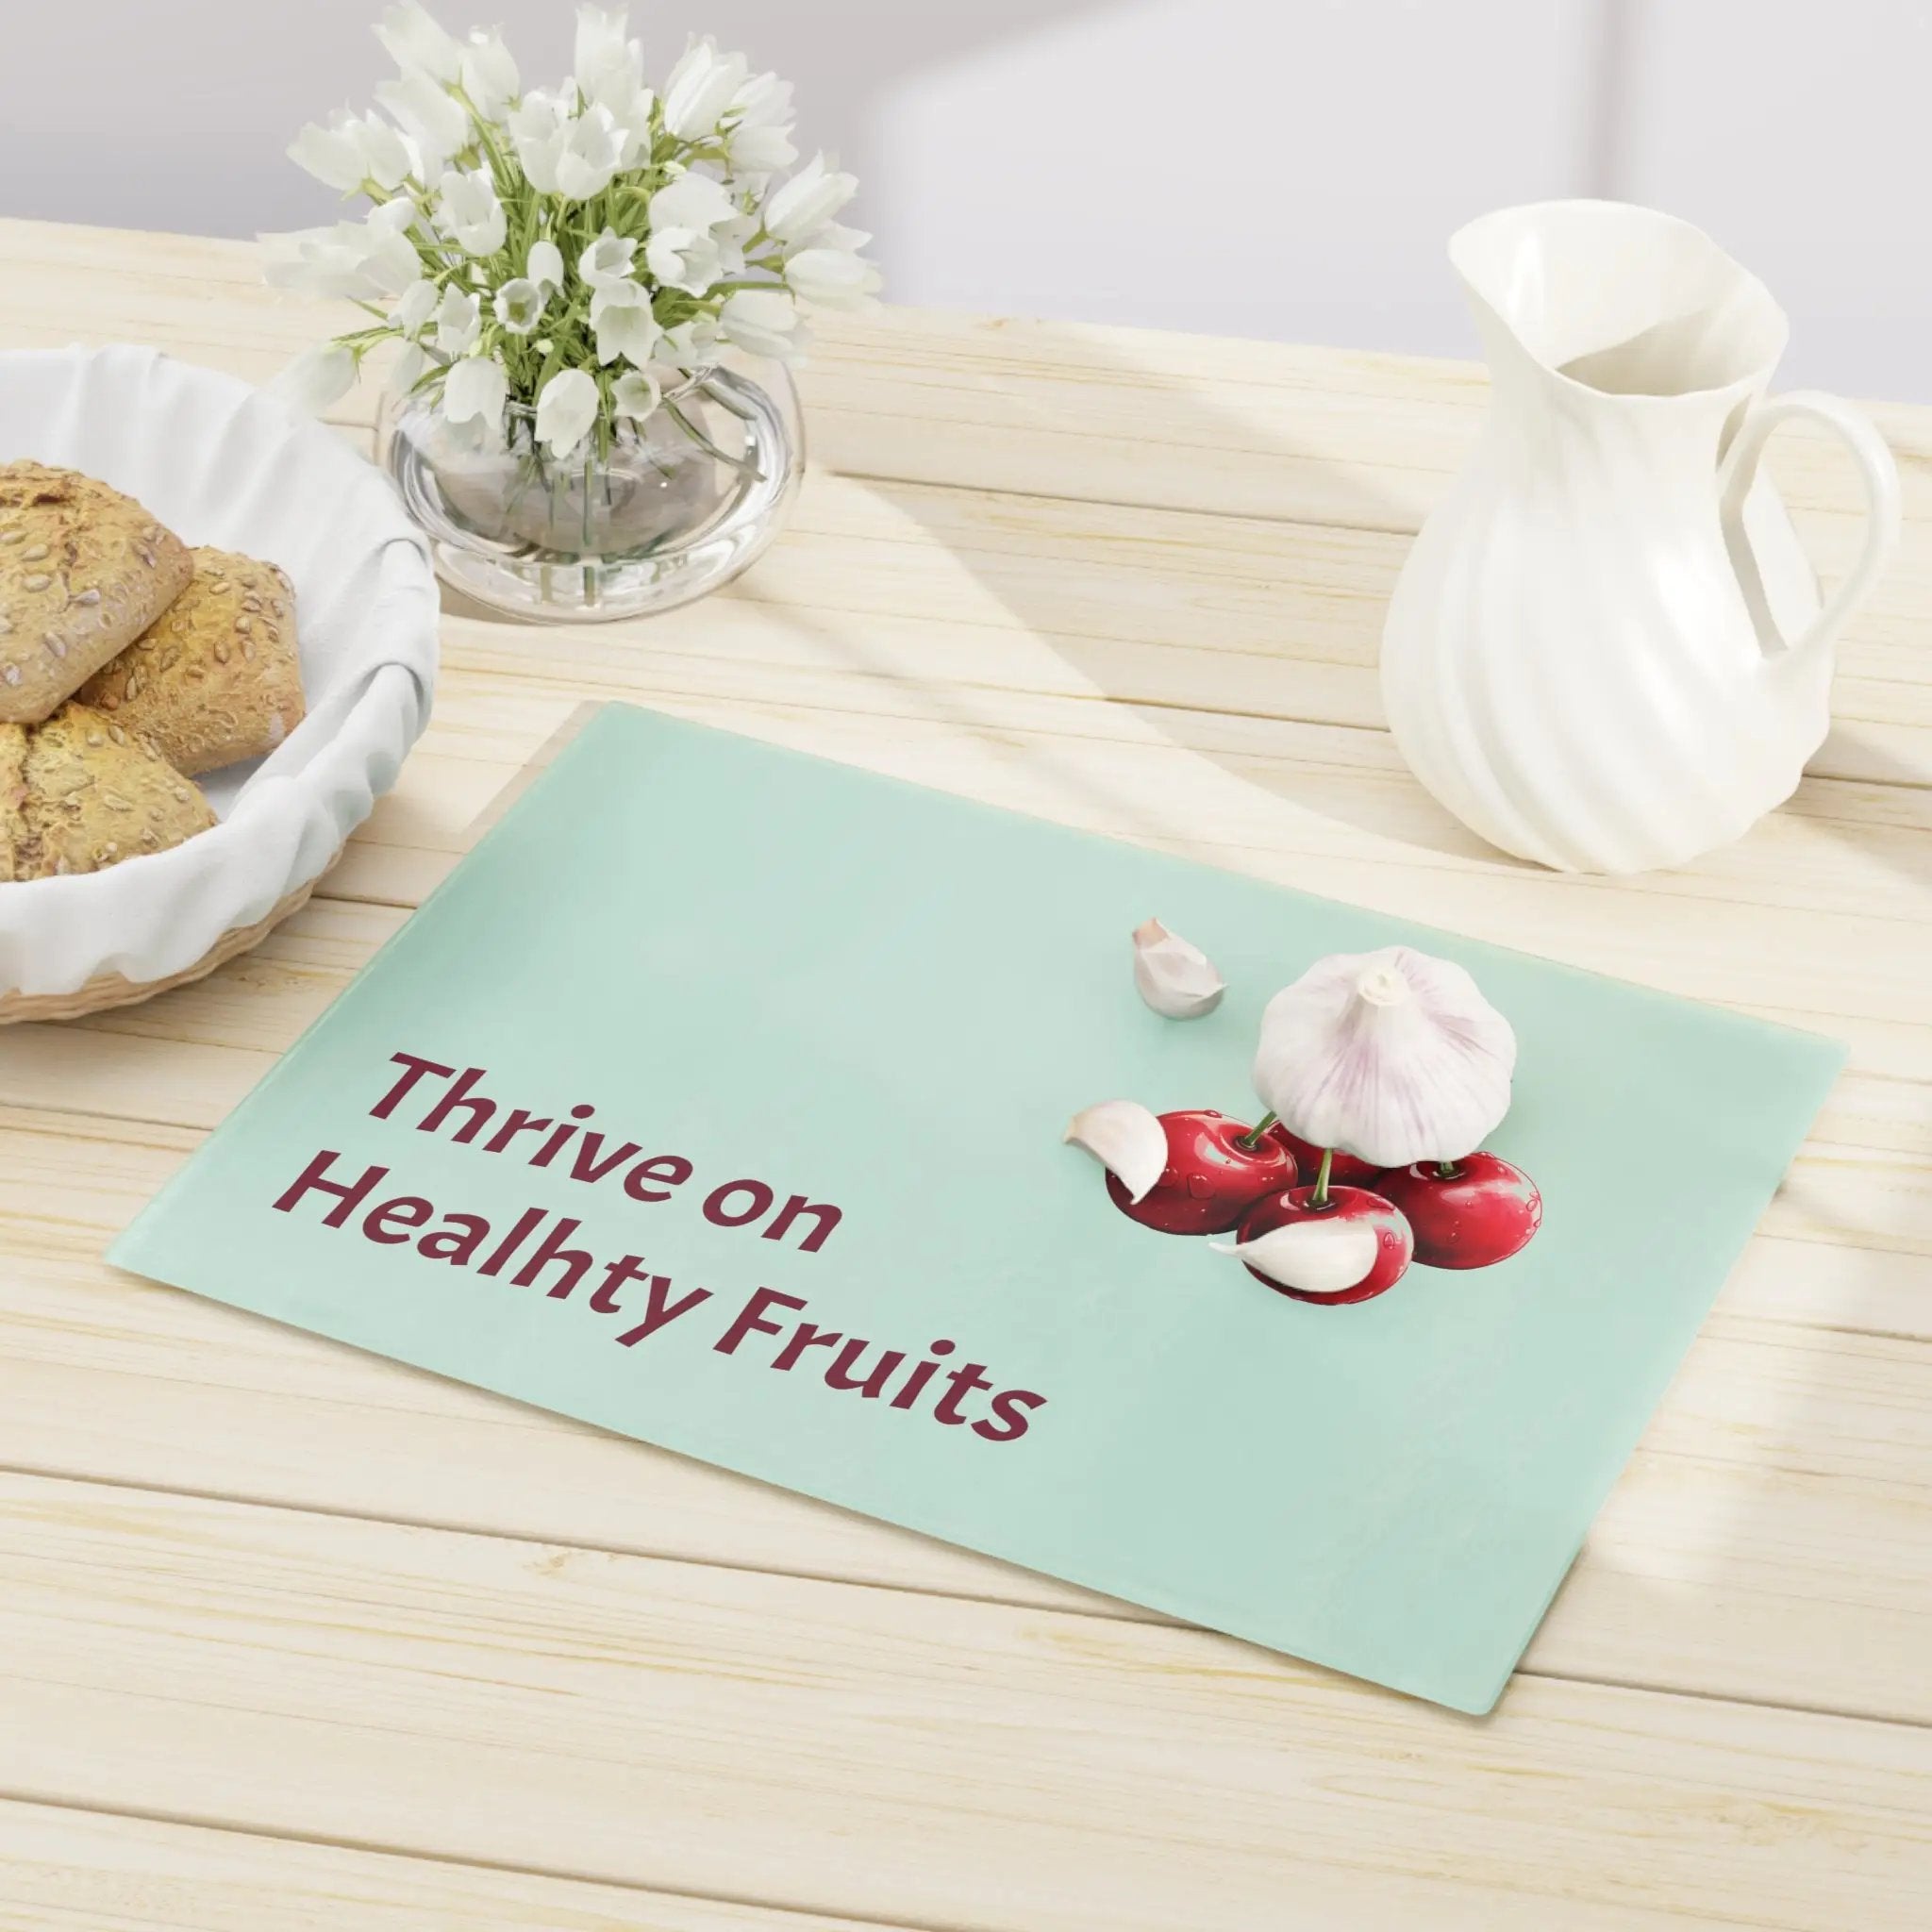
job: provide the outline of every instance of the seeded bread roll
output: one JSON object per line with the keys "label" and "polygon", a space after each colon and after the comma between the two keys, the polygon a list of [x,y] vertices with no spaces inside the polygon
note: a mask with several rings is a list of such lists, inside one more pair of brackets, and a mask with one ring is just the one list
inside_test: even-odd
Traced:
{"label": "seeded bread roll", "polygon": [[215,817],[197,790],[145,742],[102,714],[71,702],[39,726],[0,724],[0,876],[20,880],[95,871],[129,858],[175,845],[214,824]]}
{"label": "seeded bread roll", "polygon": [[291,585],[278,567],[237,554],[202,546],[192,553],[193,575],[186,590],[131,645],[79,689],[78,698],[149,739],[175,768],[190,775],[260,755],[278,745],[304,715]]}
{"label": "seeded bread roll", "polygon": [[192,568],[186,547],[133,500],[80,474],[24,460],[0,466],[0,723],[36,723],[49,716],[86,678],[140,635],[186,587]]}
{"label": "seeded bread roll", "polygon": [[25,874],[21,870],[25,831],[24,809],[27,791],[25,770],[27,744],[27,728],[14,724],[0,724],[0,882],[9,882]]}

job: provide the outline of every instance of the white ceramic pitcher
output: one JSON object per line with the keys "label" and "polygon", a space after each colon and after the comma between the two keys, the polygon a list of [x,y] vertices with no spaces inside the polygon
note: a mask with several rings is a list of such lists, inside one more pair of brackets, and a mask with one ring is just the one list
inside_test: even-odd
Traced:
{"label": "white ceramic pitcher", "polygon": [[[1494,385],[1480,445],[1416,539],[1386,617],[1381,680],[1389,723],[1413,772],[1442,805],[1495,846],[1558,869],[1624,873],[1676,864],[1734,839],[1791,792],[1828,728],[1832,641],[1896,542],[1900,495],[1892,458],[1869,420],[1840,400],[1815,392],[1764,393],[1788,335],[1788,321],[1763,286],[1690,225],[1635,206],[1566,201],[1496,212],[1458,231],[1449,247],[1480,326]],[[1851,449],[1869,496],[1869,525],[1858,564],[1825,604],[1783,506],[1757,463],[1772,430],[1794,416],[1826,423]]]}

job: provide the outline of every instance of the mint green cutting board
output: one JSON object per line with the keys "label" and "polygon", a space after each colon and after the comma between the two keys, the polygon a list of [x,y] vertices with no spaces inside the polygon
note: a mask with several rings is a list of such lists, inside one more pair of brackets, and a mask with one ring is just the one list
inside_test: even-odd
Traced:
{"label": "mint green cutting board", "polygon": [[[601,712],[114,1245],[113,1261],[160,1280],[1472,1712],[1491,1707],[1841,1064],[1838,1045],[1407,924],[623,707]],[[1521,1049],[1513,1110],[1490,1142],[1541,1185],[1545,1225],[1514,1260],[1464,1274],[1416,1268],[1378,1301],[1327,1308],[1278,1297],[1201,1241],[1153,1234],[1115,1211],[1091,1158],[1060,1142],[1070,1114],[1104,1097],[1254,1115],[1246,1076],[1262,1004],[1317,957],[1403,941],[1462,961],[1517,1028]],[[1185,1024],[1155,1017],[1132,989],[1128,932],[1152,913],[1208,950],[1231,986],[1218,1012]],[[395,1055],[463,1071],[496,1110],[468,1144],[422,1120],[454,1079],[428,1073],[381,1118],[373,1113],[406,1070]],[[547,1130],[525,1126],[488,1152],[510,1113],[577,1125],[626,1160],[594,1182],[572,1174],[583,1139],[536,1165]],[[565,1295],[569,1261],[515,1281],[561,1216],[590,1263]],[[315,1186],[276,1208],[320,1154],[331,1185],[387,1169],[351,1210]],[[827,1385],[826,1365],[856,1341],[854,1377],[904,1357],[878,1397]],[[941,1371],[984,1364],[944,1424]],[[534,1232],[493,1275],[483,1266],[523,1216]],[[939,1364],[904,1407],[892,1400],[922,1360]]]}

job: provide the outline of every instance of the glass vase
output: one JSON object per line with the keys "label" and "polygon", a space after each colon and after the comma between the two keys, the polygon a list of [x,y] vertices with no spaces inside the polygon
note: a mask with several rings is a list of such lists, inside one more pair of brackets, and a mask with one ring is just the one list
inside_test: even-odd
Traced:
{"label": "glass vase", "polygon": [[494,609],[536,621],[578,622],[618,619],[673,608],[715,590],[749,567],[780,529],[804,471],[803,433],[795,389],[782,364],[760,363],[708,369],[680,378],[648,420],[620,422],[601,450],[595,431],[569,458],[558,460],[537,441],[535,408],[511,401],[498,428],[451,423],[433,400],[392,393],[384,400],[379,456],[429,543],[443,581]]}

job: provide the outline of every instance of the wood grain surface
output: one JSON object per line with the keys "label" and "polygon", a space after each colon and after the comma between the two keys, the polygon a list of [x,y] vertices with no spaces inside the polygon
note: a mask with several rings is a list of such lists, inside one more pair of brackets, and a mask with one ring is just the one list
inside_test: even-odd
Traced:
{"label": "wood grain surface", "polygon": [[[1628,882],[1552,877],[1488,852],[1419,791],[1382,730],[1374,668],[1382,606],[1409,535],[1471,443],[1486,390],[1471,365],[893,310],[828,326],[804,383],[815,459],[792,526],[728,593],[647,625],[527,630],[451,602],[435,721],[401,777],[308,906],[252,954],[146,1005],[0,1034],[0,1932],[282,1932],[298,1927],[659,1932],[1087,1932],[1413,1927],[1446,1932],[1754,1927],[1913,1932],[1932,1922],[1932,410],[1877,407],[1906,478],[1905,549],[1842,648],[1834,731],[1791,806],[1693,868]],[[106,1242],[445,874],[492,804],[578,704],[619,697],[1843,1037],[1853,1060],[1492,1719],[1471,1721],[116,1273]],[[236,243],[0,222],[0,346],[134,339],[261,380],[333,320],[262,289]],[[1831,444],[1792,431],[1773,463],[1827,574],[1856,548],[1857,481]],[[375,406],[365,387],[334,414],[365,448]]]}

